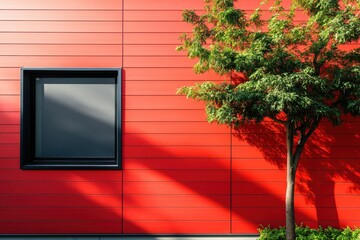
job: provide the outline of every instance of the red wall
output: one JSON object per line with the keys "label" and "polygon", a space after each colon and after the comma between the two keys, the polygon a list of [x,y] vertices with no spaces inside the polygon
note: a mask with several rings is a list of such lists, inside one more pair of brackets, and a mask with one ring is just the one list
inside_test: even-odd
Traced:
{"label": "red wall", "polygon": [[[223,80],[214,74],[195,75],[192,69],[193,61],[188,59],[185,54],[174,50],[179,43],[178,36],[185,31],[191,31],[191,27],[181,21],[181,10],[186,9],[202,9],[203,0],[184,0],[180,1],[164,0],[72,0],[58,1],[36,0],[0,0],[0,233],[22,234],[26,233],[132,233],[255,233],[259,224],[284,225],[284,210],[285,176],[283,157],[285,149],[283,129],[274,124],[248,125],[240,132],[233,132],[224,126],[211,125],[206,122],[202,104],[193,102],[175,94],[177,88],[203,80]],[[68,170],[48,171],[19,170],[19,78],[21,66],[32,67],[124,67],[123,171]],[[313,138],[301,164],[298,180],[296,199],[298,221],[313,226],[319,225],[348,226],[359,225],[360,218],[359,169],[360,124],[358,120],[348,118],[343,127],[334,129],[329,123],[324,123]],[[257,4],[247,1],[244,7],[248,10],[254,9]]]}

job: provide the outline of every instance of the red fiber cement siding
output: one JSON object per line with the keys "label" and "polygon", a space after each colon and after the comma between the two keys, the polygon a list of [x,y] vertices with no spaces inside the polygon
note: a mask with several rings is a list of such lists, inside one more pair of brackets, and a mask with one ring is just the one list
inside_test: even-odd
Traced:
{"label": "red fiber cement siding", "polygon": [[[181,1],[161,0],[73,0],[57,1],[35,0],[6,0],[0,2],[0,233],[7,234],[66,234],[87,233],[108,234],[134,233],[143,234],[177,233],[182,234],[200,233],[207,234],[255,233],[259,225],[284,225],[284,210],[285,174],[283,161],[285,149],[283,128],[269,122],[259,125],[248,125],[238,134],[225,127],[207,123],[202,103],[195,103],[175,94],[177,88],[205,80],[223,81],[227,79],[210,72],[199,76],[194,74],[192,68],[194,61],[187,58],[185,53],[175,51],[180,33],[192,30],[189,25],[181,22],[181,11],[186,8],[199,10],[203,9],[203,0],[185,0]],[[20,66],[33,67],[112,67],[124,69],[123,114],[123,171],[101,171],[87,170],[24,171],[19,169],[19,130]],[[325,122],[312,138],[300,166],[296,196],[298,222],[310,225],[356,226],[360,224],[359,166],[360,150],[359,121],[348,117],[342,127],[336,128]],[[258,5],[258,1],[241,1],[237,4],[250,12]]]}
{"label": "red fiber cement siding", "polygon": [[118,1],[108,0],[96,1],[98,0],[52,1],[37,0],[31,1],[23,0],[9,1],[11,0],[0,1],[0,223],[0,234],[33,234],[118,233],[122,233],[122,171],[23,171],[19,169],[19,146],[20,136],[19,131],[20,67],[122,67],[122,4]]}

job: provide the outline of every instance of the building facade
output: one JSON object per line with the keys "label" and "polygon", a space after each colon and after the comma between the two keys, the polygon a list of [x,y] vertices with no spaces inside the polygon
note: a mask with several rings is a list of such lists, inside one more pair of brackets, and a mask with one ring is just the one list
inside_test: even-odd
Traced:
{"label": "building facade", "polygon": [[[204,234],[209,235],[256,234],[260,225],[280,226],[285,224],[284,196],[286,183],[284,130],[279,126],[270,122],[259,125],[247,125],[237,132],[226,127],[207,123],[202,103],[197,103],[175,94],[178,88],[198,81],[211,80],[220,82],[229,80],[212,73],[197,75],[192,70],[194,61],[189,59],[184,52],[174,51],[180,43],[179,34],[191,31],[191,26],[182,22],[181,12],[185,9],[203,10],[204,0],[184,0],[180,1],[164,0],[31,0],[1,0],[0,5],[0,234],[94,234],[101,235],[142,234],[146,235],[163,234]],[[121,135],[118,141],[121,169],[20,169],[20,136],[21,68],[34,69],[71,69],[121,69],[121,75],[118,79],[121,84],[121,104],[117,105],[121,114],[120,121]],[[313,137],[304,153],[297,178],[296,205],[297,223],[312,226],[360,226],[360,176],[358,171],[360,156],[360,121],[347,116],[343,126],[335,128],[328,122],[323,123]],[[250,12],[258,6],[259,1],[239,1],[238,6]]]}

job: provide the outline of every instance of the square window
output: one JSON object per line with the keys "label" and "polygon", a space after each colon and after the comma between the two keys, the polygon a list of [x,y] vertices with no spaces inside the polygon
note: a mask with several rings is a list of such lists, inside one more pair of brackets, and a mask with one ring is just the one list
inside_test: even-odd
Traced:
{"label": "square window", "polygon": [[22,91],[21,96],[21,169],[119,169],[121,165],[121,69],[41,69],[23,68],[21,76]]}

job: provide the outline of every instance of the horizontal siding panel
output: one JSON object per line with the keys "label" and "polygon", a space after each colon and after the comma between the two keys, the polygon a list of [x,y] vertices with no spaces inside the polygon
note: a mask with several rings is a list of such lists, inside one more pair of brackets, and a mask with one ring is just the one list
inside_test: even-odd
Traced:
{"label": "horizontal siding panel", "polygon": [[[343,171],[352,171],[351,169],[357,168],[357,159],[342,159],[344,160],[338,159],[306,159],[302,158],[299,163],[299,171],[319,170],[326,171],[330,174],[334,174],[334,171],[339,171],[340,174],[342,170]],[[232,168],[235,170],[274,170],[285,169],[285,159],[272,159],[272,161],[268,161],[264,159],[233,159],[232,164]]]}
{"label": "horizontal siding panel", "polygon": [[[354,119],[344,115],[344,120],[340,126],[334,126],[330,123],[324,120],[317,129],[309,140],[309,142],[316,140],[316,136],[328,142],[331,141],[335,141],[332,135],[344,135],[353,134],[360,131],[360,121]],[[258,135],[258,139],[266,140],[266,137],[261,137],[265,134],[278,134],[280,140],[284,141],[286,137],[282,138],[281,135],[285,136],[285,128],[281,125],[275,123],[271,121],[267,122],[269,121],[261,123],[263,124],[249,123],[241,126],[239,130],[234,130],[234,134],[246,137],[248,133],[260,134]],[[238,138],[234,137],[234,144],[237,145]]]}
{"label": "horizontal siding panel", "polygon": [[[174,121],[178,122],[195,121],[206,121],[206,115],[204,110],[125,110],[124,113],[124,118],[125,122],[130,121],[157,121],[155,122],[163,121],[167,122]],[[1,123],[1,112],[0,114],[0,125]]]}
{"label": "horizontal siding panel", "polygon": [[[185,146],[230,146],[230,139],[229,134],[141,134],[141,138],[139,139],[136,134],[124,134],[123,137],[125,146],[146,146],[150,144],[158,146],[174,146],[178,145]],[[2,140],[2,135],[0,133],[0,144]],[[16,135],[15,137],[11,135],[15,139],[12,141],[16,141]],[[5,142],[5,135],[4,140]]]}
{"label": "horizontal siding panel", "polygon": [[20,167],[20,159],[18,158],[0,158],[0,170],[5,169],[19,169]]}
{"label": "horizontal siding panel", "polygon": [[[295,205],[297,208],[314,207],[324,209],[335,208],[334,201],[336,202],[336,209],[347,208],[360,208],[360,195],[318,195],[314,200],[305,195],[297,195],[295,198]],[[285,201],[285,194],[281,195],[278,195],[274,197],[266,197],[266,202],[263,198],[256,195],[234,195],[232,199],[234,209],[235,208],[283,208]]]}
{"label": "horizontal siding panel", "polygon": [[153,0],[149,5],[147,0],[125,0],[124,5],[124,9],[129,10],[180,10],[189,8],[193,9],[198,8],[202,9],[204,5],[204,1],[202,0],[187,0],[179,1],[173,2],[175,1],[161,0]]}
{"label": "horizontal siding panel", "polygon": [[200,169],[230,169],[230,159],[198,159],[194,158],[178,159],[174,158],[162,159],[151,158],[153,159],[129,158],[127,158],[125,162],[123,163],[124,169],[129,170],[136,169],[134,170],[145,169],[154,169],[154,170],[158,169],[162,170],[179,169],[187,169],[191,170]]}
{"label": "horizontal siding panel", "polygon": [[18,20],[25,21],[122,21],[122,15],[121,10],[106,11],[92,10],[88,11],[84,10],[80,11],[68,10],[45,10],[47,11],[41,10],[6,10],[0,9],[0,20],[3,21],[15,20],[20,21]]}
{"label": "horizontal siding panel", "polygon": [[[215,146],[217,147],[211,146],[175,146],[157,147],[156,145],[152,146],[123,146],[123,157],[126,158],[205,158],[203,159],[212,158],[229,158],[229,153],[230,147],[226,146]],[[10,150],[7,154],[11,155]],[[0,146],[0,150],[2,149]]]}
{"label": "horizontal siding panel", "polygon": [[[324,150],[326,147],[341,147],[356,146],[360,146],[360,142],[359,138],[356,134],[352,133],[343,133],[339,131],[330,135],[331,134],[322,133],[319,131],[313,134],[312,136],[306,144],[307,148],[323,146]],[[277,147],[286,147],[286,138],[284,133],[254,133],[249,132],[241,134],[241,137],[237,138],[235,133],[233,144],[233,146],[240,147],[242,146],[253,145],[261,148],[261,146],[268,147],[266,146]],[[321,142],[317,141],[321,138]],[[256,128],[256,125],[253,126]],[[245,140],[241,139],[244,138]]]}
{"label": "horizontal siding panel", "polygon": [[[279,170],[279,166],[271,162],[264,159],[233,159],[232,164],[232,169],[235,170]],[[278,161],[280,164],[285,162],[285,159],[273,159],[274,163]]]}
{"label": "horizontal siding panel", "polygon": [[23,66],[30,67],[45,67],[43,66],[50,67],[117,67],[121,66],[122,62],[122,57],[102,57],[96,56],[98,57],[88,56],[56,56],[52,57],[44,56],[38,56],[34,57],[30,56],[0,56],[0,65],[7,67],[19,67]]}
{"label": "horizontal siding panel", "polygon": [[107,32],[115,32],[122,33],[122,24],[118,22],[101,22],[97,21],[85,22],[80,22],[72,21],[74,22],[60,21],[0,21],[0,32],[44,32],[48,33],[50,32],[59,33],[66,32],[64,33],[75,32],[100,32],[98,33]]}
{"label": "horizontal siding panel", "polygon": [[135,195],[133,194],[142,195],[209,195],[228,195],[230,192],[230,183],[225,181],[219,182],[213,182],[210,184],[207,182],[191,182],[181,183],[176,181],[174,182],[129,182],[125,185],[123,190],[125,195]]}
{"label": "horizontal siding panel", "polygon": [[344,120],[340,126],[333,127],[331,123],[322,123],[320,127],[321,127],[320,130],[322,131],[326,131],[331,137],[331,134],[355,134],[359,132],[360,132],[360,122],[358,119],[350,118],[345,118],[345,122]]}
{"label": "horizontal siding panel", "polygon": [[137,44],[143,45],[148,44],[153,44],[158,45],[163,44],[180,45],[181,43],[180,39],[179,38],[181,34],[179,32],[175,33],[167,33],[163,32],[163,33],[156,32],[153,30],[154,32],[148,33],[150,32],[142,33],[133,33],[125,32],[124,35],[124,44],[132,44],[130,45]]}
{"label": "horizontal siding panel", "polygon": [[186,57],[136,57],[128,56],[124,62],[124,67],[155,67],[185,67],[192,68],[193,66],[196,62],[197,61],[193,59],[189,59]]}
{"label": "horizontal siding panel", "polygon": [[233,158],[236,159],[263,159],[264,157],[267,159],[273,159],[273,158],[277,159],[281,158],[285,158],[286,151],[286,147],[275,147],[263,146],[259,147],[253,146],[234,146],[232,149]]}
{"label": "horizontal siding panel", "polygon": [[[233,214],[233,221],[239,221],[243,220],[252,221],[266,221],[270,219],[274,221],[281,221],[285,220],[285,209],[277,208],[248,208],[236,209],[235,207],[234,212],[238,213],[237,214]],[[314,217],[314,213],[315,213],[314,209],[311,209],[312,216],[310,217]],[[298,215],[296,220],[300,220]],[[303,220],[305,219],[300,219]]]}
{"label": "horizontal siding panel", "polygon": [[[172,10],[195,9],[203,9],[205,5],[204,0],[186,0],[179,2],[174,3],[166,0],[156,0],[152,1],[152,4],[147,4],[146,0],[125,0],[124,9],[129,10]],[[245,1],[236,1],[235,7],[246,10],[252,10],[258,8],[260,5],[261,0],[256,0],[258,1],[253,1],[249,2]],[[289,9],[289,0],[285,0],[282,5],[286,8],[284,9]],[[270,3],[261,5],[261,9],[268,9],[271,5]]]}
{"label": "horizontal siding panel", "polygon": [[285,224],[285,222],[281,221],[282,222],[268,220],[265,222],[257,222],[251,221],[245,220],[247,221],[232,221],[231,225],[232,227],[232,233],[235,234],[259,234],[258,228],[262,225],[262,226],[266,226],[270,225],[273,228],[286,225]]}
{"label": "horizontal siding panel", "polygon": [[[141,136],[143,134],[153,134],[157,133],[162,134],[169,134],[173,133],[186,134],[221,134],[230,133],[230,129],[226,126],[220,125],[214,124],[216,123],[211,124],[207,122],[147,122],[127,122],[123,124],[123,133],[128,134],[137,134]],[[227,137],[230,139],[230,136]]]}
{"label": "horizontal siding panel", "polygon": [[0,124],[20,124],[20,112],[0,112]]}
{"label": "horizontal siding panel", "polygon": [[[246,182],[251,181],[256,181],[254,182],[263,181],[285,181],[286,179],[286,172],[284,169],[283,171],[279,170],[261,170],[255,169],[257,170],[251,170],[233,171],[232,178],[233,182],[237,182],[237,181],[241,182],[246,181]],[[241,175],[236,173],[241,173]]]}
{"label": "horizontal siding panel", "polygon": [[134,221],[130,222],[124,221],[124,233],[132,234],[134,233],[145,232],[148,234],[221,234],[230,233],[230,227],[228,221],[171,221]]}
{"label": "horizontal siding panel", "polygon": [[[125,85],[125,95],[128,96],[168,96],[175,95],[178,90],[182,87],[187,86],[192,86],[196,83],[193,81],[127,81]],[[213,81],[218,83],[222,83],[224,81]],[[181,96],[184,100],[186,97],[182,95],[178,95]]]}
{"label": "horizontal siding panel", "polygon": [[334,206],[331,208],[322,208],[318,209],[320,215],[324,217],[319,220],[334,221],[338,221],[340,218],[341,220],[342,221],[355,222],[359,221],[358,215],[359,217],[360,213],[360,208],[335,208],[338,206]]}
{"label": "horizontal siding panel", "polygon": [[7,221],[29,221],[33,222],[40,221],[62,221],[66,220],[77,221],[90,221],[117,220],[121,219],[121,215],[122,209],[120,208],[72,208],[68,209],[60,208],[7,208],[1,210],[0,222]]}
{"label": "horizontal siding panel", "polygon": [[77,182],[96,181],[115,182],[121,180],[122,172],[118,171],[97,171],[91,170],[81,171],[77,170],[65,171],[60,170],[48,171],[37,170],[25,171],[18,169],[4,169],[0,171],[0,182],[26,181],[30,179],[32,181],[41,181],[45,182],[49,181],[54,182]]}
{"label": "horizontal siding panel", "polygon": [[310,159],[315,158],[336,159],[344,159],[359,158],[360,154],[360,148],[356,146],[355,147],[351,146],[347,147],[338,146],[334,146],[330,148],[322,147],[309,147],[308,150],[303,153],[303,158],[308,158]]}
{"label": "horizontal siding panel", "polygon": [[39,222],[26,222],[22,221],[12,222],[2,222],[0,225],[0,233],[5,234],[11,234],[15,233],[20,234],[40,234],[38,233],[47,234],[110,234],[120,234],[122,227],[122,223],[120,219],[116,220],[106,221],[62,221],[64,222],[56,221],[51,222],[46,220]]}
{"label": "horizontal siding panel", "polygon": [[[351,194],[353,195],[346,195],[342,196],[340,195],[332,196],[328,196],[328,198],[320,196],[318,200],[318,197],[316,200],[319,205],[325,207],[334,207],[331,203],[331,198],[335,198],[336,203],[336,207],[341,208],[352,207],[356,208],[360,208],[360,195],[356,194]],[[328,203],[329,201],[330,203],[330,204]]]}
{"label": "horizontal siding panel", "polygon": [[113,56],[118,55],[116,56],[122,55],[122,49],[121,45],[29,45],[12,45],[6,44],[8,45],[0,45],[0,55],[7,55],[12,56],[10,55],[23,56],[51,56],[56,55],[61,56],[65,55],[96,56]]}
{"label": "horizontal siding panel", "polygon": [[[360,209],[356,208],[297,208],[295,212],[298,212],[297,217],[297,221],[303,221],[315,219],[317,218],[317,213],[319,217],[320,216],[325,217],[318,220],[334,221],[338,221],[340,219],[343,221],[356,221],[360,213]],[[246,220],[253,221],[266,221],[270,219],[277,221],[285,221],[285,208],[245,208],[239,209],[235,208],[234,211],[238,213],[233,215],[233,220],[236,221]]]}
{"label": "horizontal siding panel", "polygon": [[175,21],[179,22],[182,21],[182,14],[183,10],[174,10],[168,11],[170,10],[153,10],[149,11],[139,10],[133,10],[129,11],[128,9],[125,9],[124,13],[124,17],[125,21],[145,21],[143,22],[150,21]]}
{"label": "horizontal siding panel", "polygon": [[[334,168],[326,169],[316,170],[307,170],[299,169],[297,176],[298,181],[303,183],[302,179],[308,180],[309,178],[318,183],[326,183],[330,181],[335,175],[337,176],[336,181],[338,182],[351,181],[356,181],[356,179],[350,177],[351,179],[346,180],[346,176],[349,176],[349,171],[352,171],[352,168],[346,170],[342,169],[337,169],[335,164]],[[256,169],[254,170],[243,170],[233,171],[233,178],[232,178],[234,182],[241,181],[239,182],[246,181],[258,181],[262,182],[271,181],[286,181],[286,170],[270,170],[272,169],[266,170]],[[341,179],[343,175],[345,179]]]}
{"label": "horizontal siding panel", "polygon": [[[233,195],[232,198],[233,207],[238,209],[243,208],[256,208],[254,207],[261,208],[283,208],[283,207],[285,203],[285,193],[284,195],[274,196],[259,197],[258,195]],[[295,196],[295,204],[297,208],[300,207],[310,206],[312,207],[314,205],[309,202],[311,201],[305,201],[303,197],[299,196]],[[329,200],[329,196],[323,196],[322,195],[323,199]],[[266,197],[266,201],[264,200]]]}
{"label": "horizontal siding panel", "polygon": [[[254,185],[254,182],[248,181],[250,182],[233,182],[233,194],[238,195],[281,195],[285,194],[286,185],[286,181],[280,182],[269,182],[270,180],[267,182],[262,182],[258,184]],[[352,195],[354,184],[358,183],[336,183],[334,188],[334,183],[330,182],[322,182],[317,185],[317,190],[318,190],[316,194],[319,196],[324,195],[332,195],[336,194],[341,195]],[[309,189],[305,189],[301,193],[296,187],[296,193],[301,194],[308,193]]]}
{"label": "horizontal siding panel", "polygon": [[0,145],[0,158],[16,157],[20,157],[20,148],[19,144],[14,144],[12,145]]}
{"label": "horizontal siding panel", "polygon": [[124,195],[124,205],[127,208],[160,208],[159,211],[161,211],[161,208],[217,208],[222,205],[225,208],[230,208],[230,200],[229,196],[221,195],[204,195],[206,196],[198,195],[145,195]]}
{"label": "horizontal siding panel", "polygon": [[[329,159],[333,158],[334,159],[339,159],[358,158],[360,152],[359,147],[353,147],[332,147],[331,149],[324,147],[310,147],[302,153],[302,158],[316,159],[320,159],[324,158]],[[233,149],[233,157],[241,159],[261,158],[265,157],[270,158],[278,158],[285,155],[286,147],[264,147],[260,150],[255,147],[239,146]]]}
{"label": "horizontal siding panel", "polygon": [[[339,172],[353,169],[357,167],[357,159],[342,159],[344,160],[338,159],[307,159],[301,158],[299,164],[299,171],[323,171],[331,173],[335,171],[339,171]],[[274,170],[285,169],[285,159],[272,159],[272,161],[268,161],[264,159],[233,159],[232,163],[234,170]]]}
{"label": "horizontal siding panel", "polygon": [[[243,125],[238,128],[233,130],[234,134],[234,145],[237,144],[245,139],[251,141],[252,139],[250,138],[251,134],[257,134],[253,136],[258,136],[258,138],[256,139],[262,140],[266,140],[270,141],[269,139],[263,138],[261,137],[265,134],[278,134],[280,137],[282,133],[285,139],[285,129],[283,125],[276,123],[273,121],[269,119],[265,119],[264,121],[258,124],[254,122],[249,122]],[[253,141],[256,142],[258,141]]]}
{"label": "horizontal siding panel", "polygon": [[183,182],[190,181],[188,182],[195,181],[205,181],[209,182],[218,181],[230,181],[230,171],[228,170],[184,170],[159,170],[147,169],[145,170],[128,170],[124,172],[124,176],[123,181],[126,182],[136,181],[137,182],[167,182],[176,181]]}
{"label": "horizontal siding panel", "polygon": [[20,111],[20,96],[0,96],[0,111]]}
{"label": "horizontal siding panel", "polygon": [[204,103],[192,101],[188,101],[185,96],[179,96],[173,95],[175,96],[126,96],[124,106],[125,104],[125,109],[164,109],[162,110],[171,109],[204,109]]}
{"label": "horizontal siding panel", "polygon": [[186,52],[182,51],[176,51],[176,49],[177,45],[170,45],[172,44],[164,45],[147,45],[143,44],[145,45],[125,45],[124,47],[124,51],[126,54],[126,56],[187,56]]}
{"label": "horizontal siding panel", "polygon": [[112,10],[116,9],[117,10],[121,9],[121,4],[116,0],[104,0],[100,1],[96,0],[87,0],[65,1],[52,1],[34,0],[30,1],[24,0],[20,0],[16,1],[0,1],[0,9],[42,9],[47,10],[52,9],[56,10],[61,9],[72,9],[85,10],[89,9],[98,10]]}
{"label": "horizontal siding panel", "polygon": [[[130,96],[138,96],[140,95],[145,96],[168,95],[175,95],[178,89],[184,86],[192,86],[196,83],[192,80],[193,81],[136,81],[132,80],[126,82],[124,88],[125,86],[125,95]],[[185,95],[180,97],[185,98]],[[223,81],[217,81],[220,83]],[[0,84],[0,90],[1,88],[1,82]]]}
{"label": "horizontal siding panel", "polygon": [[20,126],[15,124],[13,125],[8,125],[4,124],[6,125],[0,125],[0,133],[19,133],[20,131]]}
{"label": "horizontal siding panel", "polygon": [[139,80],[146,81],[183,81],[197,81],[220,80],[226,80],[225,77],[221,77],[213,72],[209,72],[202,74],[195,74],[192,68],[151,68],[147,68],[142,67],[138,68],[134,68],[124,69],[125,75],[125,79],[128,81],[134,81],[132,80],[139,81]]}
{"label": "horizontal siding panel", "polygon": [[43,182],[45,181],[37,182],[32,182],[28,180],[24,182],[14,182],[0,183],[0,196],[9,195],[31,195],[29,196],[38,195],[89,195],[93,194],[98,195],[113,195],[122,193],[122,186],[121,182],[61,182]]}
{"label": "horizontal siding panel", "polygon": [[[8,80],[19,81],[20,77],[20,69],[18,68],[7,68],[1,67],[0,70],[0,79],[3,80]],[[0,40],[1,42],[1,37]]]}
{"label": "horizontal siding panel", "polygon": [[96,208],[98,211],[100,207],[109,208],[118,208],[122,206],[122,201],[120,195],[95,195],[87,196],[89,195],[77,196],[64,196],[59,195],[60,196],[48,196],[0,196],[0,207],[14,208],[18,208],[19,210],[23,208],[38,208],[37,212],[38,211],[44,211],[41,209],[50,208],[60,208],[58,209],[70,208],[70,212],[72,208]]}
{"label": "horizontal siding panel", "polygon": [[62,44],[122,44],[122,33],[76,33],[78,32],[70,33],[41,33],[0,33],[0,44]]}
{"label": "horizontal siding panel", "polygon": [[[234,233],[242,234],[246,233],[251,234],[258,234],[258,229],[260,225],[265,226],[271,225],[272,229],[273,228],[281,226],[285,226],[285,221],[265,220],[263,221],[233,221],[232,228]],[[340,228],[346,228],[347,226],[354,227],[358,226],[360,222],[360,221],[351,221],[353,222],[339,220],[339,221],[312,220],[302,221],[300,220],[296,222],[298,225],[302,224],[306,226],[308,226],[312,228],[317,228],[320,226],[324,227],[331,226],[332,226],[336,228],[342,227]]]}
{"label": "horizontal siding panel", "polygon": [[339,171],[340,174],[345,173],[342,171],[344,171],[350,174],[351,172],[358,167],[358,158],[354,158],[350,159],[301,159],[299,163],[299,170],[321,170],[328,171],[331,175],[333,171]]}
{"label": "horizontal siding panel", "polygon": [[124,25],[124,32],[129,33],[129,32],[138,33],[154,32],[159,33],[163,32],[164,33],[169,33],[173,32],[177,33],[190,32],[192,31],[192,26],[189,24],[182,22],[150,22],[146,21],[148,22],[125,22]]}
{"label": "horizontal siding panel", "polygon": [[20,134],[18,133],[0,133],[0,144],[19,144],[20,142]]}
{"label": "horizontal siding panel", "polygon": [[222,208],[162,208],[130,208],[124,207],[124,218],[131,222],[134,221],[170,221],[168,222],[175,221],[229,221],[230,215],[227,208]]}
{"label": "horizontal siding panel", "polygon": [[264,147],[271,146],[282,147],[286,148],[286,137],[285,133],[266,133],[258,132],[257,132],[255,123],[254,125],[250,124],[246,126],[245,125],[246,130],[245,131],[239,134],[235,129],[235,133],[233,137],[233,146],[237,148],[240,148],[244,146],[252,145],[252,146],[261,148],[263,145]]}
{"label": "horizontal siding panel", "polygon": [[232,190],[233,196],[238,195],[260,195],[264,199],[268,197],[272,198],[272,195],[281,195],[285,194],[286,184],[285,182],[270,182],[270,179],[269,182],[265,183],[264,182],[255,184],[256,183],[250,182],[233,182],[232,186]]}
{"label": "horizontal siding panel", "polygon": [[12,81],[0,80],[0,95],[5,94],[15,94],[19,95],[20,93],[20,81]]}

